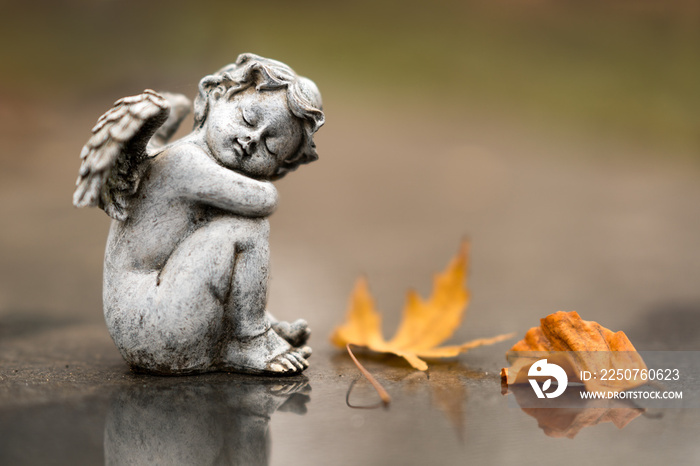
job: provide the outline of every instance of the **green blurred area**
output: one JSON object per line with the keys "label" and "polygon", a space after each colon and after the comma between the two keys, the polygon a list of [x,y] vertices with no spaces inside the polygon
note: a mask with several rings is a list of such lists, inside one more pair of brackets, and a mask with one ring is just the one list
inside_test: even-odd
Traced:
{"label": "green blurred area", "polygon": [[443,108],[475,115],[496,115],[557,128],[571,128],[604,136],[614,135],[677,152],[700,154],[700,8],[696,2],[626,2],[520,1],[472,2],[366,1],[343,3],[323,2],[113,1],[25,2],[5,6],[0,25],[0,41],[3,45],[0,97],[9,101],[59,99],[63,101],[129,88],[136,92],[151,86],[192,94],[198,79],[248,51],[280,59],[318,82],[328,102],[328,96],[437,112]]}

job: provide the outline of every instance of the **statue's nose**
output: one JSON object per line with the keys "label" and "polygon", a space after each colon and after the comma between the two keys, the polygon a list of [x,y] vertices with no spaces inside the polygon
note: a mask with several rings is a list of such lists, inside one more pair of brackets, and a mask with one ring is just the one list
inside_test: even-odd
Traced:
{"label": "statue's nose", "polygon": [[241,146],[246,155],[251,155],[251,153],[254,149],[257,142],[257,140],[251,137],[244,137],[239,139],[239,143]]}
{"label": "statue's nose", "polygon": [[259,142],[261,135],[262,131],[255,131],[244,137],[239,138],[239,142],[247,155],[251,155],[251,153],[255,148]]}

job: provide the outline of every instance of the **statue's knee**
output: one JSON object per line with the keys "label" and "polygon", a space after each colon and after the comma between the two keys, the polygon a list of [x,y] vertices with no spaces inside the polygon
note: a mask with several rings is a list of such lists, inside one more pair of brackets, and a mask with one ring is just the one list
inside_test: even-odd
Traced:
{"label": "statue's knee", "polygon": [[235,225],[236,231],[235,236],[242,242],[246,244],[254,244],[267,243],[269,240],[269,235],[270,231],[268,219],[250,218],[239,218]]}
{"label": "statue's knee", "polygon": [[225,235],[229,238],[248,239],[261,239],[268,240],[270,231],[268,219],[237,217],[227,217],[215,220],[207,227],[211,231],[216,231]]}
{"label": "statue's knee", "polygon": [[270,232],[269,221],[263,218],[264,219],[252,219],[251,225],[250,227],[253,233],[259,236],[267,241],[269,237]]}

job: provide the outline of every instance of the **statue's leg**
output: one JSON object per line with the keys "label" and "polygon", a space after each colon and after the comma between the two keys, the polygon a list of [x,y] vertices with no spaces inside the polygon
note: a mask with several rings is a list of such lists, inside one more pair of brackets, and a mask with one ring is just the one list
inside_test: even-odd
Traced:
{"label": "statue's leg", "polygon": [[181,241],[159,272],[150,274],[129,274],[123,278],[127,280],[138,280],[138,283],[122,283],[115,292],[123,303],[130,301],[135,304],[122,307],[133,309],[137,312],[121,312],[120,326],[125,329],[119,333],[129,340],[118,345],[129,362],[137,368],[164,373],[177,373],[198,372],[215,370],[220,358],[222,337],[228,332],[225,303],[229,297],[237,244],[232,235],[235,229],[232,221],[213,221],[202,226]]}
{"label": "statue's leg", "polygon": [[237,219],[238,224],[236,230],[237,241],[234,262],[234,273],[231,290],[232,295],[236,299],[230,299],[226,305],[228,313],[235,324],[232,329],[235,336],[239,338],[245,338],[261,334],[270,327],[280,336],[293,346],[301,346],[307,341],[310,334],[306,320],[300,319],[292,323],[279,321],[266,311],[267,287],[269,276],[269,225],[267,220],[261,219]]}
{"label": "statue's leg", "polygon": [[267,286],[269,274],[269,222],[265,219],[234,218],[231,226],[230,237],[235,241],[235,251],[233,257],[233,271],[227,296],[224,302],[226,327],[229,331],[229,341],[223,352],[222,369],[256,373],[291,374],[309,367],[306,359],[312,351],[308,347],[294,348],[274,331],[266,312]]}
{"label": "statue's leg", "polygon": [[[269,276],[269,222],[265,219],[233,218],[230,222],[229,240],[234,241],[235,247],[232,259],[232,267],[226,287],[223,302],[227,319],[230,325],[229,332],[236,339],[248,339],[265,333],[271,326],[265,315],[267,296],[267,288]],[[228,222],[227,218],[215,222]]]}
{"label": "statue's leg", "polygon": [[184,373],[217,370],[233,370],[243,372],[285,374],[299,372],[309,365],[305,358],[311,354],[309,348],[294,348],[272,330],[265,311],[269,261],[269,228],[267,220],[232,217],[219,217],[200,227],[182,241],[167,260],[159,273],[121,273],[106,267],[106,281],[111,291],[106,302],[106,316],[111,333],[126,360],[135,368],[162,373]]}

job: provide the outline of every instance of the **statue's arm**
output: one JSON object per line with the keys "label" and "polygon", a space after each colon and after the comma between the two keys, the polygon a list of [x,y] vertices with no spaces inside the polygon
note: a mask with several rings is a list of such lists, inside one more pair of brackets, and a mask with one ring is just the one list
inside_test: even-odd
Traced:
{"label": "statue's arm", "polygon": [[273,213],[276,208],[278,197],[276,189],[270,182],[258,181],[225,168],[217,164],[200,149],[190,145],[178,148],[174,148],[167,158],[169,184],[176,190],[178,195],[240,215],[248,217],[265,217]]}

